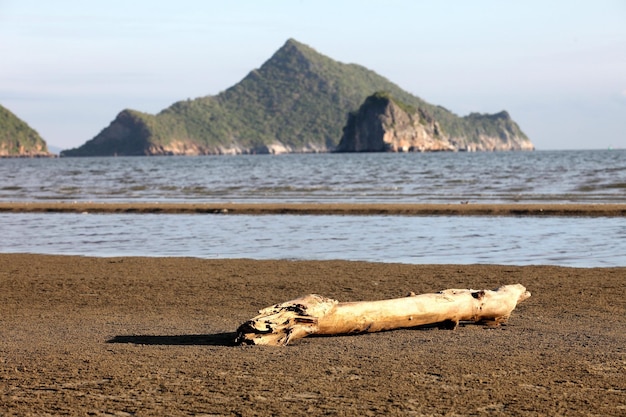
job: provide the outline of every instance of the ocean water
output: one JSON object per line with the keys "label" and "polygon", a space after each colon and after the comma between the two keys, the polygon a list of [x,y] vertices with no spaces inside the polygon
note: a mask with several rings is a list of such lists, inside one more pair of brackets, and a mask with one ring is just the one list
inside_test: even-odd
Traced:
{"label": "ocean water", "polygon": [[172,157],[64,158],[52,159],[0,159],[0,201],[27,201],[38,200],[215,202],[220,201],[251,202],[386,202],[441,203],[465,201],[486,203],[499,202],[568,202],[592,203],[626,202],[626,150],[597,150],[593,151],[554,151],[479,153],[421,153],[399,154],[378,153],[356,154],[311,154]]}
{"label": "ocean water", "polygon": [[[564,203],[626,203],[626,150],[604,151],[553,151],[489,153],[254,155],[239,156],[25,159],[0,159],[0,201],[209,202],[321,202],[502,203],[525,202]],[[583,267],[626,266],[626,218],[397,216],[214,215],[116,214],[0,213],[0,253],[15,252],[101,256],[187,256],[205,258],[298,259],[340,259],[384,262],[458,264],[485,263],[518,265],[541,264]]]}
{"label": "ocean water", "polygon": [[0,213],[0,222],[3,226],[0,253],[13,252],[99,256],[176,256],[214,259],[227,258],[314,260],[338,259],[419,264],[457,264],[556,265],[580,267],[626,266],[626,220],[622,218],[516,217],[411,216],[222,215],[216,214],[171,215],[157,214],[110,214]]}

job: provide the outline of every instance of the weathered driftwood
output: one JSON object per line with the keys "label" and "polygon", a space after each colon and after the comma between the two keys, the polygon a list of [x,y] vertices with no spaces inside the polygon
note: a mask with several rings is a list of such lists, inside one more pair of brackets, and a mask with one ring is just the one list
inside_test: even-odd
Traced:
{"label": "weathered driftwood", "polygon": [[530,297],[530,293],[520,284],[506,285],[494,290],[449,289],[436,293],[416,295],[412,294],[403,298],[375,301],[343,302],[313,294],[260,310],[259,315],[244,323],[238,328],[236,341],[240,344],[271,345],[281,346],[312,334],[323,335],[332,335],[374,332],[433,324],[437,324],[447,328],[454,328],[462,321],[498,325],[506,321],[518,303]]}

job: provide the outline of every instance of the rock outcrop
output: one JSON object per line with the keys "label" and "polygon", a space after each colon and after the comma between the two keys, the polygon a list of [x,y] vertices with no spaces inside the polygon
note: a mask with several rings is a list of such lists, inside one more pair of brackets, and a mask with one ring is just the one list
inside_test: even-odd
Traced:
{"label": "rock outcrop", "polygon": [[0,106],[0,157],[4,158],[19,157],[52,157],[56,155],[49,152],[46,143],[34,129],[3,106]]}
{"label": "rock outcrop", "polygon": [[[467,129],[461,129],[461,134],[446,132],[441,125],[427,110],[411,106],[396,100],[386,93],[380,92],[367,98],[358,111],[350,113],[340,142],[336,150],[338,152],[425,152],[448,151],[490,151],[533,150],[534,146],[505,111],[494,115],[472,114],[464,118],[459,118],[459,122],[467,125]],[[463,134],[463,132],[472,132],[472,134]]]}

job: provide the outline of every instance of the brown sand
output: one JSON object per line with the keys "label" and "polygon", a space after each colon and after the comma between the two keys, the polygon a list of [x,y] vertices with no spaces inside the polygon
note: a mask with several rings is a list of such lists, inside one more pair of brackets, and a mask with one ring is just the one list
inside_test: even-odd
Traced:
{"label": "brown sand", "polygon": [[626,216],[626,204],[556,204],[552,203],[540,204],[515,203],[509,204],[423,204],[401,203],[250,203],[146,203],[139,202],[123,203],[95,202],[0,202],[0,212],[35,212],[102,213],[152,213],[175,214],[186,213],[245,214],[303,214],[326,215],[469,215],[560,216],[604,216],[609,217]]}
{"label": "brown sand", "polygon": [[[0,256],[0,415],[186,416],[449,415],[583,415],[626,416],[626,268],[599,268],[583,269],[543,266],[451,265],[406,265],[335,261],[295,261],[207,260],[188,258],[105,258],[4,254]],[[232,346],[235,329],[261,308],[313,292],[346,301],[379,299],[451,288],[491,288],[510,283],[523,283],[534,295],[516,308],[507,326],[493,330],[471,324],[454,330],[412,329],[354,336],[305,338],[288,347]]]}

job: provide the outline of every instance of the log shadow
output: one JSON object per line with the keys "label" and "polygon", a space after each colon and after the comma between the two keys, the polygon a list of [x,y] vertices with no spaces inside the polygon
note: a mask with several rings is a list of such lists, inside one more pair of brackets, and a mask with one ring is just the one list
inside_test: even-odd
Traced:
{"label": "log shadow", "polygon": [[123,343],[147,345],[169,345],[173,346],[184,345],[194,345],[221,346],[232,347],[236,346],[235,342],[236,332],[226,332],[228,333],[204,334],[172,335],[118,335],[106,341],[106,343]]}

